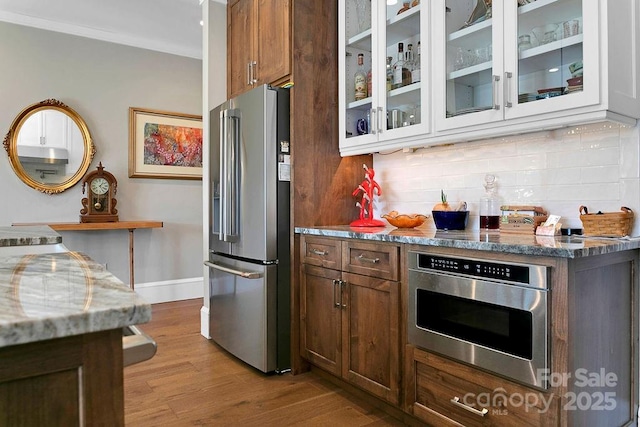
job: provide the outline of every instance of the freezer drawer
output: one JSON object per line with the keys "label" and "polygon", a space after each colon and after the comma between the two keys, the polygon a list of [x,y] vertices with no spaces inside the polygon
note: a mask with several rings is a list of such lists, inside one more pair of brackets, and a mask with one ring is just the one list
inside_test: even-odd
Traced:
{"label": "freezer drawer", "polygon": [[212,259],[205,263],[210,269],[209,277],[210,295],[210,336],[215,342],[240,359],[263,372],[278,370],[277,361],[277,265],[263,265],[219,257],[212,255]]}

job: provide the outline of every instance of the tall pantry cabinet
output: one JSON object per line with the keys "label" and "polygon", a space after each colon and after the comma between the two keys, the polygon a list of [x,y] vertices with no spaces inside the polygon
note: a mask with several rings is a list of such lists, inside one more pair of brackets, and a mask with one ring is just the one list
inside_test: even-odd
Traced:
{"label": "tall pantry cabinet", "polygon": [[227,16],[228,35],[227,39],[228,47],[228,98],[234,97],[252,88],[264,84],[285,82],[291,72],[291,37],[290,32],[291,0],[233,0],[228,3]]}
{"label": "tall pantry cabinet", "polygon": [[[233,0],[227,6],[227,44],[228,72],[227,93],[231,97],[264,83],[275,85],[291,84],[290,93],[291,160],[292,168],[291,176],[292,312],[292,371],[297,374],[309,368],[300,357],[299,340],[299,286],[297,273],[300,267],[299,251],[299,239],[294,237],[294,227],[347,224],[359,216],[352,193],[364,177],[363,164],[372,165],[372,156],[364,155],[341,158],[338,146],[338,97],[336,84],[338,73],[337,44],[337,2],[330,0]],[[256,42],[259,46],[258,62],[254,78],[262,79],[252,85],[246,84],[252,59],[244,55],[253,49]],[[251,15],[257,10],[258,14],[271,16],[265,21]],[[254,38],[237,35],[237,31],[253,33]],[[268,78],[263,69],[276,70]],[[251,30],[253,23],[257,19],[259,30]],[[282,56],[289,57],[288,67],[279,67],[287,62]]]}

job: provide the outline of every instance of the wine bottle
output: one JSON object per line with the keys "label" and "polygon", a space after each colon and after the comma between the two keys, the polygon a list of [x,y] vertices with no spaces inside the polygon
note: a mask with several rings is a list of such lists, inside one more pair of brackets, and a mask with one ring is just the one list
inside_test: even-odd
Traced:
{"label": "wine bottle", "polygon": [[364,67],[364,54],[360,53],[357,60],[358,67],[354,75],[355,95],[355,101],[363,99],[367,97],[367,76]]}

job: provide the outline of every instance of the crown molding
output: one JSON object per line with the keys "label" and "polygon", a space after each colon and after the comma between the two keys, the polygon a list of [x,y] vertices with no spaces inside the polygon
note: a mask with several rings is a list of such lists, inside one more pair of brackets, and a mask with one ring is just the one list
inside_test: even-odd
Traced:
{"label": "crown molding", "polygon": [[0,21],[21,25],[83,37],[145,49],[202,60],[202,51],[170,42],[153,40],[138,36],[119,33],[87,27],[79,25],[59,22],[5,11],[0,11]]}

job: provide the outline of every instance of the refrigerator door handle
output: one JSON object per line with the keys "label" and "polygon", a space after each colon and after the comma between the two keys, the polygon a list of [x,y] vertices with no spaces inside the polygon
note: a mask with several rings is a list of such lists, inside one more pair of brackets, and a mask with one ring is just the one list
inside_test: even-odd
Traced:
{"label": "refrigerator door handle", "polygon": [[244,278],[249,279],[258,279],[263,277],[262,273],[253,271],[243,271],[227,267],[207,261],[204,261],[204,265],[209,267],[215,269]]}
{"label": "refrigerator door handle", "polygon": [[239,206],[241,182],[240,167],[239,168],[241,154],[240,149],[240,139],[241,135],[240,128],[240,111],[236,109],[229,110],[229,115],[231,126],[231,139],[227,154],[229,185],[229,190],[228,197],[230,204],[226,207],[229,209],[227,218],[228,222],[226,231],[225,241],[230,242],[235,242],[239,241],[239,233],[238,226],[240,223],[240,217]]}
{"label": "refrigerator door handle", "polygon": [[240,182],[238,163],[240,130],[239,125],[240,118],[236,109],[224,109],[220,115],[221,125],[220,162],[221,180],[220,227],[219,240],[227,242],[237,242],[239,239],[237,228],[239,221],[239,211],[238,206]]}
{"label": "refrigerator door handle", "polygon": [[226,165],[225,159],[226,151],[226,144],[228,131],[226,126],[227,120],[227,109],[220,111],[220,128],[219,142],[220,160],[219,169],[220,173],[219,190],[219,224],[218,237],[220,241],[224,241],[225,224],[225,220],[224,216],[226,211],[226,173],[225,169]]}

